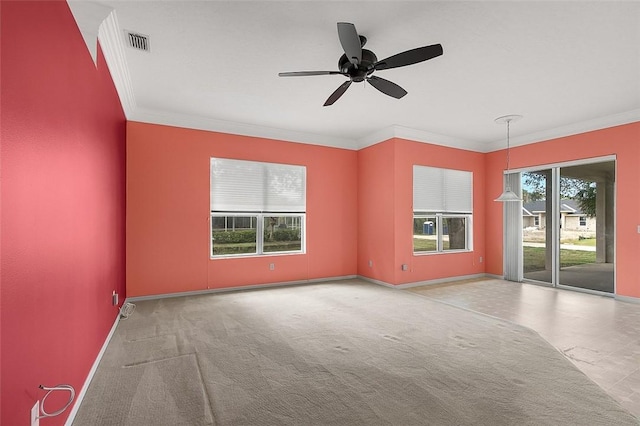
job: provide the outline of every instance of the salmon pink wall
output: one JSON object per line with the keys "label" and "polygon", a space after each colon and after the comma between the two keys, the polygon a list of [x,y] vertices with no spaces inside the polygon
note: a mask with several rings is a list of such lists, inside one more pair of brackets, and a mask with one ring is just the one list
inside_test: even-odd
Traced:
{"label": "salmon pink wall", "polygon": [[[480,257],[484,257],[484,213],[485,203],[484,180],[484,154],[399,139],[392,139],[364,149],[358,152],[359,172],[359,193],[358,275],[391,284],[406,284],[446,278],[484,273],[484,264],[480,262]],[[413,164],[469,171],[473,172],[474,186],[474,250],[469,252],[423,255],[413,255]],[[403,264],[409,265],[407,272],[400,269]],[[369,267],[368,261],[373,260],[373,267]]]}
{"label": "salmon pink wall", "polygon": [[394,283],[394,274],[393,267],[395,255],[394,236],[395,211],[394,206],[395,197],[394,172],[394,141],[386,141],[358,151],[358,256],[357,267],[358,275],[388,283]]}
{"label": "salmon pink wall", "polygon": [[[356,275],[357,231],[357,154],[353,151],[319,146],[133,122],[129,122],[127,133],[127,290],[129,296],[139,296],[337,277]],[[307,254],[209,259],[210,157],[218,157],[302,165],[307,166]],[[269,263],[274,263],[275,269],[269,270]]]}
{"label": "salmon pink wall", "polygon": [[[485,219],[485,181],[484,154],[470,151],[397,139],[395,143],[396,154],[395,158],[396,170],[396,201],[394,205],[396,212],[396,241],[395,284],[402,284],[485,273],[484,263],[485,235],[483,224]],[[443,254],[413,255],[413,220],[413,165],[419,165],[468,171],[473,172],[473,251]],[[401,264],[408,264],[409,271],[401,271]]]}
{"label": "salmon pink wall", "polygon": [[[617,155],[616,206],[616,293],[623,296],[640,297],[640,264],[637,259],[640,252],[640,234],[637,229],[640,224],[640,199],[638,191],[640,187],[640,122],[629,124],[512,148],[510,160],[511,168],[522,168],[611,155]],[[503,256],[502,239],[502,204],[487,202],[486,217],[492,219],[486,221],[487,243],[487,273],[502,275]],[[495,198],[502,190],[502,175],[504,167],[505,151],[498,151],[486,155],[486,169],[488,173],[486,183],[487,199]]]}
{"label": "salmon pink wall", "polygon": [[[0,246],[2,251],[0,280],[1,354],[1,425],[28,426],[30,408],[45,395],[38,385],[72,384],[79,393],[118,313],[118,309],[110,304],[113,289],[125,298],[124,216],[125,212],[125,118],[101,51],[96,68],[66,2],[62,1],[2,1],[1,28],[1,162],[2,178],[0,190],[2,209]],[[69,413],[69,409],[58,417],[40,421],[41,425],[62,425]],[[53,397],[47,400],[48,411],[63,405]]]}

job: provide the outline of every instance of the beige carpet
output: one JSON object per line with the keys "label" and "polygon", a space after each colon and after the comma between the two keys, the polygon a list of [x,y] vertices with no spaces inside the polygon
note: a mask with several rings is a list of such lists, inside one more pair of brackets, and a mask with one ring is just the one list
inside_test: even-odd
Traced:
{"label": "beige carpet", "polygon": [[184,297],[138,302],[134,315],[120,323],[74,421],[74,425],[515,425],[639,425],[638,421],[531,329],[440,303],[418,295],[353,280],[333,283]]}

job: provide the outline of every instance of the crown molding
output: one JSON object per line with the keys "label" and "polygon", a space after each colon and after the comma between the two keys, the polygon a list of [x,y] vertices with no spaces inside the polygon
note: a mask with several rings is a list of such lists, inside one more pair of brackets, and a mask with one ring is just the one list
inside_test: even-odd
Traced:
{"label": "crown molding", "polygon": [[[603,129],[636,122],[640,122],[640,109],[633,109],[633,110],[579,122],[542,131],[510,138],[510,147],[525,145],[549,140]],[[484,152],[490,152],[505,149],[505,139],[491,142],[485,145],[486,149]]]}
{"label": "crown molding", "polygon": [[199,116],[174,113],[145,109],[137,107],[128,119],[132,121],[202,130],[245,136],[265,138],[291,142],[311,144],[353,150],[357,150],[356,142],[352,139],[335,137],[304,132],[255,125],[246,123],[234,122]]}
{"label": "crown molding", "polygon": [[97,67],[97,48],[99,28],[102,23],[105,19],[113,10],[113,8],[103,5],[91,2],[70,0],[66,0],[70,9],[94,63]]}
{"label": "crown molding", "polygon": [[[135,108],[127,117],[129,120],[149,123],[246,136],[266,138],[291,142],[311,144],[353,150],[359,150],[393,138],[398,138],[421,143],[425,143],[482,153],[486,153],[505,149],[504,140],[500,140],[486,143],[461,139],[426,131],[395,125],[380,129],[360,139],[341,138],[304,132],[267,127],[244,123],[226,121],[205,117],[172,113],[139,108]],[[548,130],[510,138],[511,147],[539,142],[640,121],[640,109],[581,122]]]}
{"label": "crown molding", "polygon": [[397,126],[389,126],[373,132],[364,137],[359,139],[356,141],[358,149],[362,149],[393,138],[396,137],[395,128]]}
{"label": "crown molding", "polygon": [[357,141],[358,150],[393,138],[399,138],[416,142],[426,143],[461,149],[481,152],[483,147],[480,142],[461,139],[426,131],[397,125],[393,125],[374,132]]}
{"label": "crown molding", "polygon": [[126,118],[129,119],[136,109],[136,103],[124,49],[124,44],[121,31],[118,22],[115,10],[112,10],[110,14],[105,18],[99,28],[98,37],[108,67],[117,92]]}

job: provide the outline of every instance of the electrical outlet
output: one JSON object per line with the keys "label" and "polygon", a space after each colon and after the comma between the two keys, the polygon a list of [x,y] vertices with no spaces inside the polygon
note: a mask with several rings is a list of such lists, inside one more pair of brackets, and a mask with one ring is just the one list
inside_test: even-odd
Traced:
{"label": "electrical outlet", "polygon": [[369,260],[368,265],[371,269],[373,266],[373,261],[371,260]]}
{"label": "electrical outlet", "polygon": [[407,271],[408,269],[408,265],[406,264],[402,264],[401,269],[403,271]]}
{"label": "electrical outlet", "polygon": [[112,294],[112,305],[114,306],[118,306],[118,293],[114,290]]}
{"label": "electrical outlet", "polygon": [[39,426],[39,401],[36,401],[35,405],[32,408],[30,414],[31,418],[30,425],[33,426]]}
{"label": "electrical outlet", "polygon": [[481,255],[479,258],[479,262],[482,263],[483,262],[483,258]]}
{"label": "electrical outlet", "polygon": [[275,264],[274,263],[270,263],[269,265],[269,269],[272,270],[276,269],[275,268]]}

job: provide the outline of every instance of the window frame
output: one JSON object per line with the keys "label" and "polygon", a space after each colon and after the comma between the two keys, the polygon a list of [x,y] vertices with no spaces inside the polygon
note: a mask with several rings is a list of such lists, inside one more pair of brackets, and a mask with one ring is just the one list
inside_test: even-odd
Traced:
{"label": "window frame", "polygon": [[[413,164],[413,181],[412,250],[414,256],[468,252],[473,252],[473,171],[452,169],[423,165]],[[415,219],[429,219],[435,218],[435,224],[436,246],[435,250],[424,250],[416,251],[415,236]],[[445,248],[444,221],[448,218],[464,218],[465,247],[460,249],[453,249]]]}
{"label": "window frame", "polygon": [[[209,259],[216,259],[306,254],[306,184],[307,167],[303,165],[214,157],[210,157]],[[255,251],[248,253],[233,253],[215,254],[214,226],[215,218],[246,217],[250,218],[250,228],[241,229],[256,229]],[[299,229],[300,250],[265,251],[265,232],[269,227],[265,225],[265,219],[270,217],[283,218],[295,218],[291,222],[297,222],[295,227],[286,229]],[[292,182],[289,176],[293,176],[293,191],[281,198],[284,191],[292,187],[278,185],[283,179]],[[238,169],[245,169],[249,171],[239,176]],[[214,187],[220,194],[219,198],[214,198]],[[255,181],[257,185],[247,187],[247,182]],[[243,184],[236,179],[246,179]],[[299,183],[294,183],[297,175]],[[225,223],[225,229],[230,229]]]}
{"label": "window frame", "polygon": [[[230,257],[256,256],[259,251],[258,244],[258,231],[259,223],[257,215],[255,213],[235,212],[216,212],[210,211],[209,230],[209,255],[211,259]],[[251,222],[255,222],[255,228],[248,228],[251,229],[256,229],[256,248],[254,252],[250,253],[229,254],[217,255],[214,254],[214,239],[213,235],[214,227],[214,217],[221,217],[225,218],[236,217],[247,217],[251,218]]]}
{"label": "window frame", "polygon": [[[467,213],[433,212],[414,212],[412,223],[417,219],[428,219],[435,218],[436,222],[434,225],[434,233],[436,236],[436,246],[435,250],[416,251],[413,241],[414,237],[412,225],[412,247],[413,255],[419,256],[426,255],[432,255],[454,253],[469,252],[473,252],[473,213]],[[444,249],[444,228],[443,219],[447,218],[461,218],[465,219],[465,248],[461,249]]]}
{"label": "window frame", "polygon": [[[269,256],[285,255],[302,254],[306,254],[306,213],[257,212],[216,212],[210,212],[209,231],[210,229],[209,248],[209,253],[210,259],[220,259],[227,258]],[[256,227],[250,229],[256,229],[256,251],[251,253],[223,254],[214,254],[213,225],[213,217],[235,217],[251,217],[256,223]],[[264,232],[265,234],[264,219],[267,217],[285,217],[300,218],[300,250],[272,251],[265,251],[264,246]]]}

